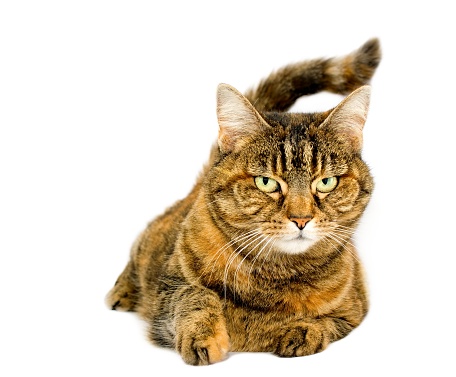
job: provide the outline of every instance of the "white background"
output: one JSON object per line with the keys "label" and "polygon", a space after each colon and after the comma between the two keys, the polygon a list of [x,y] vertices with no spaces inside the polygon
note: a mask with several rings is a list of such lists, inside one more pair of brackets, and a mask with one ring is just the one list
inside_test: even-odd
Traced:
{"label": "white background", "polygon": [[[390,2],[346,1],[125,1],[16,1],[1,1],[0,5],[0,376],[151,376],[166,373],[188,375],[270,375],[367,376],[456,375],[454,360],[455,316],[454,169],[455,27],[450,2],[395,1]],[[133,314],[107,310],[103,299],[127,261],[130,245],[149,220],[190,190],[217,134],[215,92],[218,82],[226,82],[243,91],[274,69],[302,59],[346,54],[374,36],[381,38],[384,58],[372,83],[371,108],[365,130],[364,156],[375,177],[376,191],[355,238],[368,274],[372,309],[363,324],[345,339],[331,345],[324,353],[304,358],[281,359],[269,354],[236,353],[223,363],[203,368],[187,367],[175,352],[153,346],[145,339],[144,324]],[[300,100],[294,110],[309,111],[328,109],[342,99],[334,95],[319,95]]]}

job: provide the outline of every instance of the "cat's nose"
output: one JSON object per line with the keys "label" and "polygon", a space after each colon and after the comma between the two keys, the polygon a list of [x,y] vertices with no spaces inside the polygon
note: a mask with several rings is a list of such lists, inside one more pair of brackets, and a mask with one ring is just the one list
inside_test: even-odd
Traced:
{"label": "cat's nose", "polygon": [[292,217],[291,216],[290,221],[294,222],[297,227],[301,230],[304,229],[304,228],[308,222],[313,218],[309,216],[307,217]]}

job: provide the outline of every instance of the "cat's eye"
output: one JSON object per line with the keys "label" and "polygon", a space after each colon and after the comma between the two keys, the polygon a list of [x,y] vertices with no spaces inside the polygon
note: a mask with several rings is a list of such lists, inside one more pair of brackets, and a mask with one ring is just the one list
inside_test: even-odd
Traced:
{"label": "cat's eye", "polygon": [[272,193],[278,191],[280,187],[279,183],[275,180],[271,178],[262,176],[257,176],[259,177],[255,177],[255,183],[259,190],[260,190],[266,193]]}
{"label": "cat's eye", "polygon": [[317,192],[318,191],[322,193],[328,193],[334,190],[337,185],[338,182],[337,177],[327,177],[329,178],[324,178],[318,181],[316,185]]}

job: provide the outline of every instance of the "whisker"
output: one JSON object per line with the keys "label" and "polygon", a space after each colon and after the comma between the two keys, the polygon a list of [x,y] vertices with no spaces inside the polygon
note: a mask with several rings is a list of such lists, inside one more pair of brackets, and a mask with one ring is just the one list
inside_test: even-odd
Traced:
{"label": "whisker", "polygon": [[[224,272],[224,286],[225,300],[226,298],[227,283],[228,277],[228,271],[229,271],[237,256],[238,256],[249,246],[253,243],[255,242],[263,236],[258,232],[254,234],[250,237],[250,238],[244,241],[231,255],[226,264]],[[233,289],[235,290],[235,284]]]}
{"label": "whisker", "polygon": [[360,262],[359,259],[355,253],[347,247],[347,244],[351,245],[353,247],[355,246],[348,241],[340,238],[341,237],[337,235],[333,232],[331,232],[325,235],[334,241],[339,245],[343,247],[343,249],[347,251],[351,256],[359,262]]}
{"label": "whisker", "polygon": [[255,263],[268,245],[275,240],[273,237],[271,237],[263,236],[265,237],[263,241],[262,242],[265,240],[268,240],[257,254],[252,261],[251,266],[249,270],[248,277],[248,285],[250,288],[250,276],[252,272],[253,266],[254,268]]}
{"label": "whisker", "polygon": [[226,301],[227,286],[227,282],[228,272],[231,266],[231,265],[239,254],[247,247],[261,237],[261,233],[258,231],[256,231],[252,234],[245,240],[233,251],[228,259],[226,266],[225,266],[223,282],[224,286],[224,295]]}
{"label": "whisker", "polygon": [[262,263],[260,267],[260,271],[262,269],[265,262],[269,257],[273,249],[276,242],[277,242],[278,238],[274,237],[272,237],[273,241],[269,248],[269,249],[265,257],[264,258]]}
{"label": "whisker", "polygon": [[354,230],[350,231],[348,230],[335,228],[335,229],[332,230],[332,231],[337,233],[341,235],[345,235],[350,237],[354,235],[355,231]]}
{"label": "whisker", "polygon": [[242,231],[237,232],[238,235],[227,243],[221,248],[218,250],[207,264],[205,268],[201,274],[201,276],[205,274],[207,272],[208,268],[212,266],[210,278],[211,278],[215,268],[216,264],[223,252],[237,242],[243,241],[244,240],[257,232],[256,230],[253,230],[246,233],[238,234]]}
{"label": "whisker", "polygon": [[[339,233],[338,230],[334,230],[331,234],[337,237],[342,241],[351,246],[355,248],[355,245],[351,242],[351,238],[352,234]],[[346,238],[348,234],[348,236],[350,237]]]}
{"label": "whisker", "polygon": [[237,247],[239,247],[242,245],[252,237],[256,235],[256,231],[252,231],[237,237],[229,242],[216,253],[212,259],[208,267],[211,265],[212,266],[211,271],[211,275],[210,273],[209,279],[211,279],[215,269],[218,261],[225,251],[231,247],[236,243],[241,242],[241,245]]}
{"label": "whisker", "polygon": [[354,227],[352,226],[346,226],[341,224],[337,224],[336,227],[338,228],[342,228],[347,229],[354,230]]}
{"label": "whisker", "polygon": [[234,274],[234,292],[236,291],[237,283],[237,276],[240,269],[243,263],[250,254],[264,242],[267,240],[267,237],[262,234],[259,234],[261,235],[254,240],[255,242],[259,239],[261,239],[262,240],[258,243],[246,254],[237,267]]}
{"label": "whisker", "polygon": [[335,245],[333,242],[331,242],[332,237],[331,239],[329,236],[327,236],[323,238],[324,241],[330,244],[333,248],[337,249],[338,248],[337,245],[338,244],[337,241]]}

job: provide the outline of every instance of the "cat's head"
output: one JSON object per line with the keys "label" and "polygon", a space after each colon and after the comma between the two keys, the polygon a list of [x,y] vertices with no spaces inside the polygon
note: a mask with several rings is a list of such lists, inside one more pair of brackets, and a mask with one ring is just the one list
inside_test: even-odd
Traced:
{"label": "cat's head", "polygon": [[206,193],[210,211],[219,228],[245,249],[260,253],[266,249],[291,254],[303,253],[315,244],[335,246],[349,239],[369,200],[373,187],[373,182],[367,166],[361,159],[362,133],[369,105],[370,89],[367,85],[357,89],[332,110],[322,113],[259,113],[243,95],[229,85],[221,84],[218,89],[217,100],[217,113],[220,130],[218,139],[219,157],[207,174]]}

